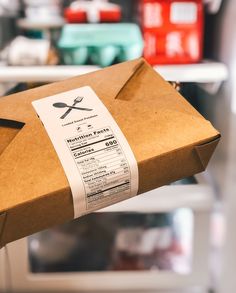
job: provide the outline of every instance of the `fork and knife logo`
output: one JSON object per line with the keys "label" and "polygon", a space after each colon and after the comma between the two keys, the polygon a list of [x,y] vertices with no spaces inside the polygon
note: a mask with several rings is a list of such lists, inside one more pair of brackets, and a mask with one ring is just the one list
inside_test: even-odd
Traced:
{"label": "fork and knife logo", "polygon": [[84,111],[91,111],[93,110],[89,108],[77,107],[75,106],[79,103],[82,102],[83,98],[84,97],[76,97],[76,99],[74,99],[74,103],[70,106],[65,103],[61,102],[54,103],[53,106],[57,108],[68,108],[66,112],[60,117],[60,119],[64,119],[73,109]]}

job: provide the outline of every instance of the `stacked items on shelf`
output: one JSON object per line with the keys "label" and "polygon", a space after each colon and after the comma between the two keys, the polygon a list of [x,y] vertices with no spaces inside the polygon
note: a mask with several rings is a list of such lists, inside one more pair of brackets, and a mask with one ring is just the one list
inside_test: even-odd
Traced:
{"label": "stacked items on shelf", "polygon": [[[96,0],[92,1],[73,1],[69,7],[65,9],[64,13],[66,21],[70,23],[78,23],[76,24],[68,24],[64,27],[58,44],[64,63],[70,65],[80,65],[88,62],[102,66],[106,66],[110,65],[115,61],[121,62],[131,60],[142,56],[143,48],[143,43],[141,34],[139,28],[136,24],[128,23],[122,23],[104,24],[104,22],[117,22],[121,21],[121,7],[118,5],[110,3],[105,0]],[[86,23],[86,22],[94,24],[78,24],[81,23]]]}
{"label": "stacked items on shelf", "polygon": [[[18,37],[12,42],[4,56],[8,57],[8,64],[13,65],[49,65],[58,64],[58,60],[56,52],[61,54],[62,62],[67,65],[78,65],[90,63],[102,66],[107,66],[116,61],[120,62],[134,59],[142,56],[143,48],[143,42],[141,33],[139,28],[136,24],[132,23],[121,24],[121,23],[106,24],[101,22],[117,22],[121,20],[121,9],[119,5],[116,5],[104,0],[84,1],[73,1],[69,7],[64,9],[65,20],[74,24],[66,24],[63,28],[58,38],[53,40],[52,30],[61,27],[63,23],[60,14],[60,1],[40,0],[42,1],[24,0],[26,18],[18,20],[19,27],[25,31],[27,35],[34,38],[39,35],[34,33],[38,31],[43,32],[42,36],[45,40],[34,40]],[[92,24],[87,23],[77,24],[81,22],[100,22],[102,23]],[[51,47],[46,40],[51,41]]]}
{"label": "stacked items on shelf", "polygon": [[[107,0],[74,1],[62,11],[62,1],[42,0],[38,1],[30,0],[24,0],[24,4],[25,18],[18,21],[19,26],[27,32],[31,31],[31,36],[33,35],[32,31],[41,31],[57,48],[61,56],[62,62],[67,65],[96,64],[102,66],[108,66],[115,62],[125,61],[140,57],[143,54],[146,60],[153,65],[160,64],[182,64],[199,62],[202,58],[203,20],[203,5],[202,0],[140,0],[133,3],[136,7],[140,26],[142,30],[143,36],[142,36],[138,25],[133,23],[116,23],[122,21],[122,11],[126,8],[125,3],[120,2],[123,6],[108,2]],[[56,28],[60,30],[62,26],[62,31],[57,34],[57,38],[53,40],[52,35],[52,30]],[[34,63],[32,64],[49,64],[44,62]],[[61,15],[65,15],[63,20]],[[63,22],[67,22],[66,26]]]}
{"label": "stacked items on shelf", "polygon": [[[41,35],[52,41],[55,47],[59,38],[59,50],[62,55],[62,60],[66,64],[71,64],[76,65],[92,63],[103,66],[107,66],[114,62],[118,62],[133,59],[142,55],[141,43],[142,41],[140,35],[136,39],[136,48],[127,48],[126,44],[122,45],[123,39],[130,39],[125,33],[117,35],[115,27],[122,25],[116,22],[125,21],[122,18],[122,11],[126,12],[130,5],[123,1],[116,1],[117,4],[111,3],[107,0],[89,0],[91,1],[77,0],[73,1],[63,9],[62,1],[44,0],[37,1],[33,0],[23,0],[23,6],[25,15],[25,19],[19,19],[18,24],[20,28],[27,31],[27,35],[34,36],[36,31],[41,31]],[[132,13],[137,12],[136,18],[138,18],[143,34],[144,51],[143,54],[146,60],[153,65],[162,64],[177,64],[196,63],[202,60],[203,30],[203,0],[140,0],[131,2],[137,9],[132,9]],[[69,46],[65,37],[66,31],[78,30],[78,35],[83,29],[86,35],[89,30],[90,34],[86,36],[86,46],[80,44],[80,39],[71,41],[72,50]],[[104,34],[97,44],[96,55],[92,54],[94,43],[93,37],[96,36],[96,42],[99,38],[99,34]],[[104,33],[100,25],[113,22],[112,27],[107,26]],[[69,23],[63,29],[61,39],[59,30],[63,27],[65,22]],[[78,26],[75,30],[67,27],[74,24]],[[58,31],[55,39],[52,34],[56,28]],[[138,35],[139,28],[137,27],[134,34]],[[93,57],[88,58],[91,52]],[[133,14],[132,19],[136,19]],[[94,23],[91,27],[89,23]],[[204,1],[209,4],[210,1]],[[83,26],[79,27],[82,22]],[[128,26],[132,26],[129,22]],[[121,30],[117,27],[117,31]]]}

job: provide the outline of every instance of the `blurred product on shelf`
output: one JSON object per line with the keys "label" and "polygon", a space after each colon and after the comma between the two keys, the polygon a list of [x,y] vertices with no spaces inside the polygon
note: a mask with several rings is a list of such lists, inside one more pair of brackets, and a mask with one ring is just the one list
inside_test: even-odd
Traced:
{"label": "blurred product on shelf", "polygon": [[25,15],[27,19],[33,22],[46,21],[54,21],[58,19],[61,19],[61,1],[59,0],[24,0],[23,2],[25,7],[24,12],[25,10]]}
{"label": "blurred product on shelf", "polygon": [[104,67],[112,64],[116,59],[120,62],[131,60],[142,56],[143,48],[143,42],[141,33],[139,27],[135,24],[124,23],[120,24],[66,24],[62,30],[61,38],[58,43],[58,47],[61,52],[64,63],[70,65],[78,65],[85,64],[87,61]]}
{"label": "blurred product on shelf", "polygon": [[1,59],[5,59],[9,65],[22,66],[45,65],[53,65],[58,64],[59,59],[57,54],[55,50],[50,46],[50,42],[48,40],[40,39],[30,39],[23,36],[17,36],[1,53]]}
{"label": "blurred product on shelf", "polygon": [[[119,213],[97,213],[88,215],[78,220],[71,221],[64,225],[35,234],[28,238],[29,244],[30,269],[32,273],[61,272],[121,271],[154,270],[167,271],[171,271],[182,274],[186,274],[190,271],[191,263],[192,215],[191,209],[187,214],[185,209],[180,209],[170,213],[129,213],[125,212]],[[187,238],[178,231],[184,229],[187,234]],[[191,223],[188,227],[184,222],[186,219]]]}
{"label": "blurred product on shelf", "polygon": [[83,23],[90,22],[88,23],[109,22],[119,22],[121,19],[121,10],[120,6],[116,4],[110,3],[106,0],[96,0],[92,1],[76,1],[72,2],[70,6],[64,10],[64,16],[67,22],[70,23]]}
{"label": "blurred product on shelf", "polygon": [[56,40],[58,40],[59,31],[64,24],[64,19],[61,14],[62,14],[62,0],[23,0],[23,9],[25,17],[18,19],[17,24],[20,29],[22,29],[27,36],[35,38],[44,38],[50,40],[54,44]]}
{"label": "blurred product on shelf", "polygon": [[161,214],[124,214],[120,220],[121,222],[121,226],[118,230],[115,239],[115,253],[113,269],[116,270],[145,270],[149,269],[168,270],[172,270],[173,268],[171,253],[181,253],[181,246],[177,251],[175,248],[175,233],[172,221],[173,214],[169,213],[165,213]]}
{"label": "blurred product on shelf", "polygon": [[202,0],[140,0],[140,20],[145,44],[144,49],[144,56],[147,61],[152,64],[171,64],[192,63],[199,62],[202,57],[203,22],[203,5]]}

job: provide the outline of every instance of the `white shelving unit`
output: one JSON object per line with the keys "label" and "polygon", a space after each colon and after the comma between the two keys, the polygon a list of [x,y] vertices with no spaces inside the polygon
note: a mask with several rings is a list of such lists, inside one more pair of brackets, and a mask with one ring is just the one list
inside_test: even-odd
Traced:
{"label": "white shelving unit", "polygon": [[[101,210],[97,212],[135,212],[154,213],[172,211],[181,208],[186,207],[191,209],[194,216],[193,225],[192,254],[191,271],[187,274],[180,274],[169,271],[135,271],[91,272],[77,272],[64,274],[58,273],[53,273],[49,274],[43,273],[34,274],[29,272],[27,239],[25,238],[9,244],[8,249],[9,260],[11,271],[11,276],[12,291],[32,292],[48,290],[58,292],[91,292],[100,291],[129,292],[140,289],[152,291],[161,290],[173,290],[196,286],[201,286],[201,293],[207,288],[209,279],[208,269],[206,263],[209,250],[208,240],[209,232],[210,211],[214,202],[212,188],[208,185],[202,175],[196,177],[198,184],[174,185],[164,186],[162,187]],[[7,288],[0,283],[0,291]],[[6,263],[6,258],[1,260]]]}
{"label": "white shelving unit", "polygon": [[[21,82],[53,82],[80,75],[95,71],[101,69],[97,66],[88,65],[80,66],[65,66],[61,65],[59,66],[33,66],[29,67],[11,66],[0,66],[0,83]],[[216,62],[210,61],[204,61],[201,63],[196,64],[178,65],[162,65],[154,66],[154,69],[162,75],[168,81],[190,82],[207,83],[205,84],[214,83],[218,83],[226,80],[228,75],[227,68],[223,63]]]}

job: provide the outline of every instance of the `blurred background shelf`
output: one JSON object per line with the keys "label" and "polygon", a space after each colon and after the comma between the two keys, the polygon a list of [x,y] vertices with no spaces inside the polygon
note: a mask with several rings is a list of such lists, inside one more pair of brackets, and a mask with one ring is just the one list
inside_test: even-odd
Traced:
{"label": "blurred background shelf", "polygon": [[204,184],[188,184],[184,185],[174,185],[164,186],[160,188],[153,190],[133,198],[126,200],[105,208],[97,211],[98,212],[134,212],[153,213],[158,212],[160,213],[172,211],[179,208],[183,207],[187,207],[195,211],[208,211],[212,208],[214,200],[213,191],[210,185]]}
{"label": "blurred background shelf", "polygon": [[[92,65],[76,66],[72,66],[61,65],[57,66],[31,66],[27,67],[15,66],[0,66],[0,82],[51,82],[61,80],[75,76],[84,74],[98,70],[100,67]],[[228,74],[227,67],[223,63],[211,61],[203,61],[202,63],[182,65],[160,65],[154,66],[154,69],[162,75],[165,79],[169,81],[188,82],[211,83],[219,83],[227,79]]]}

